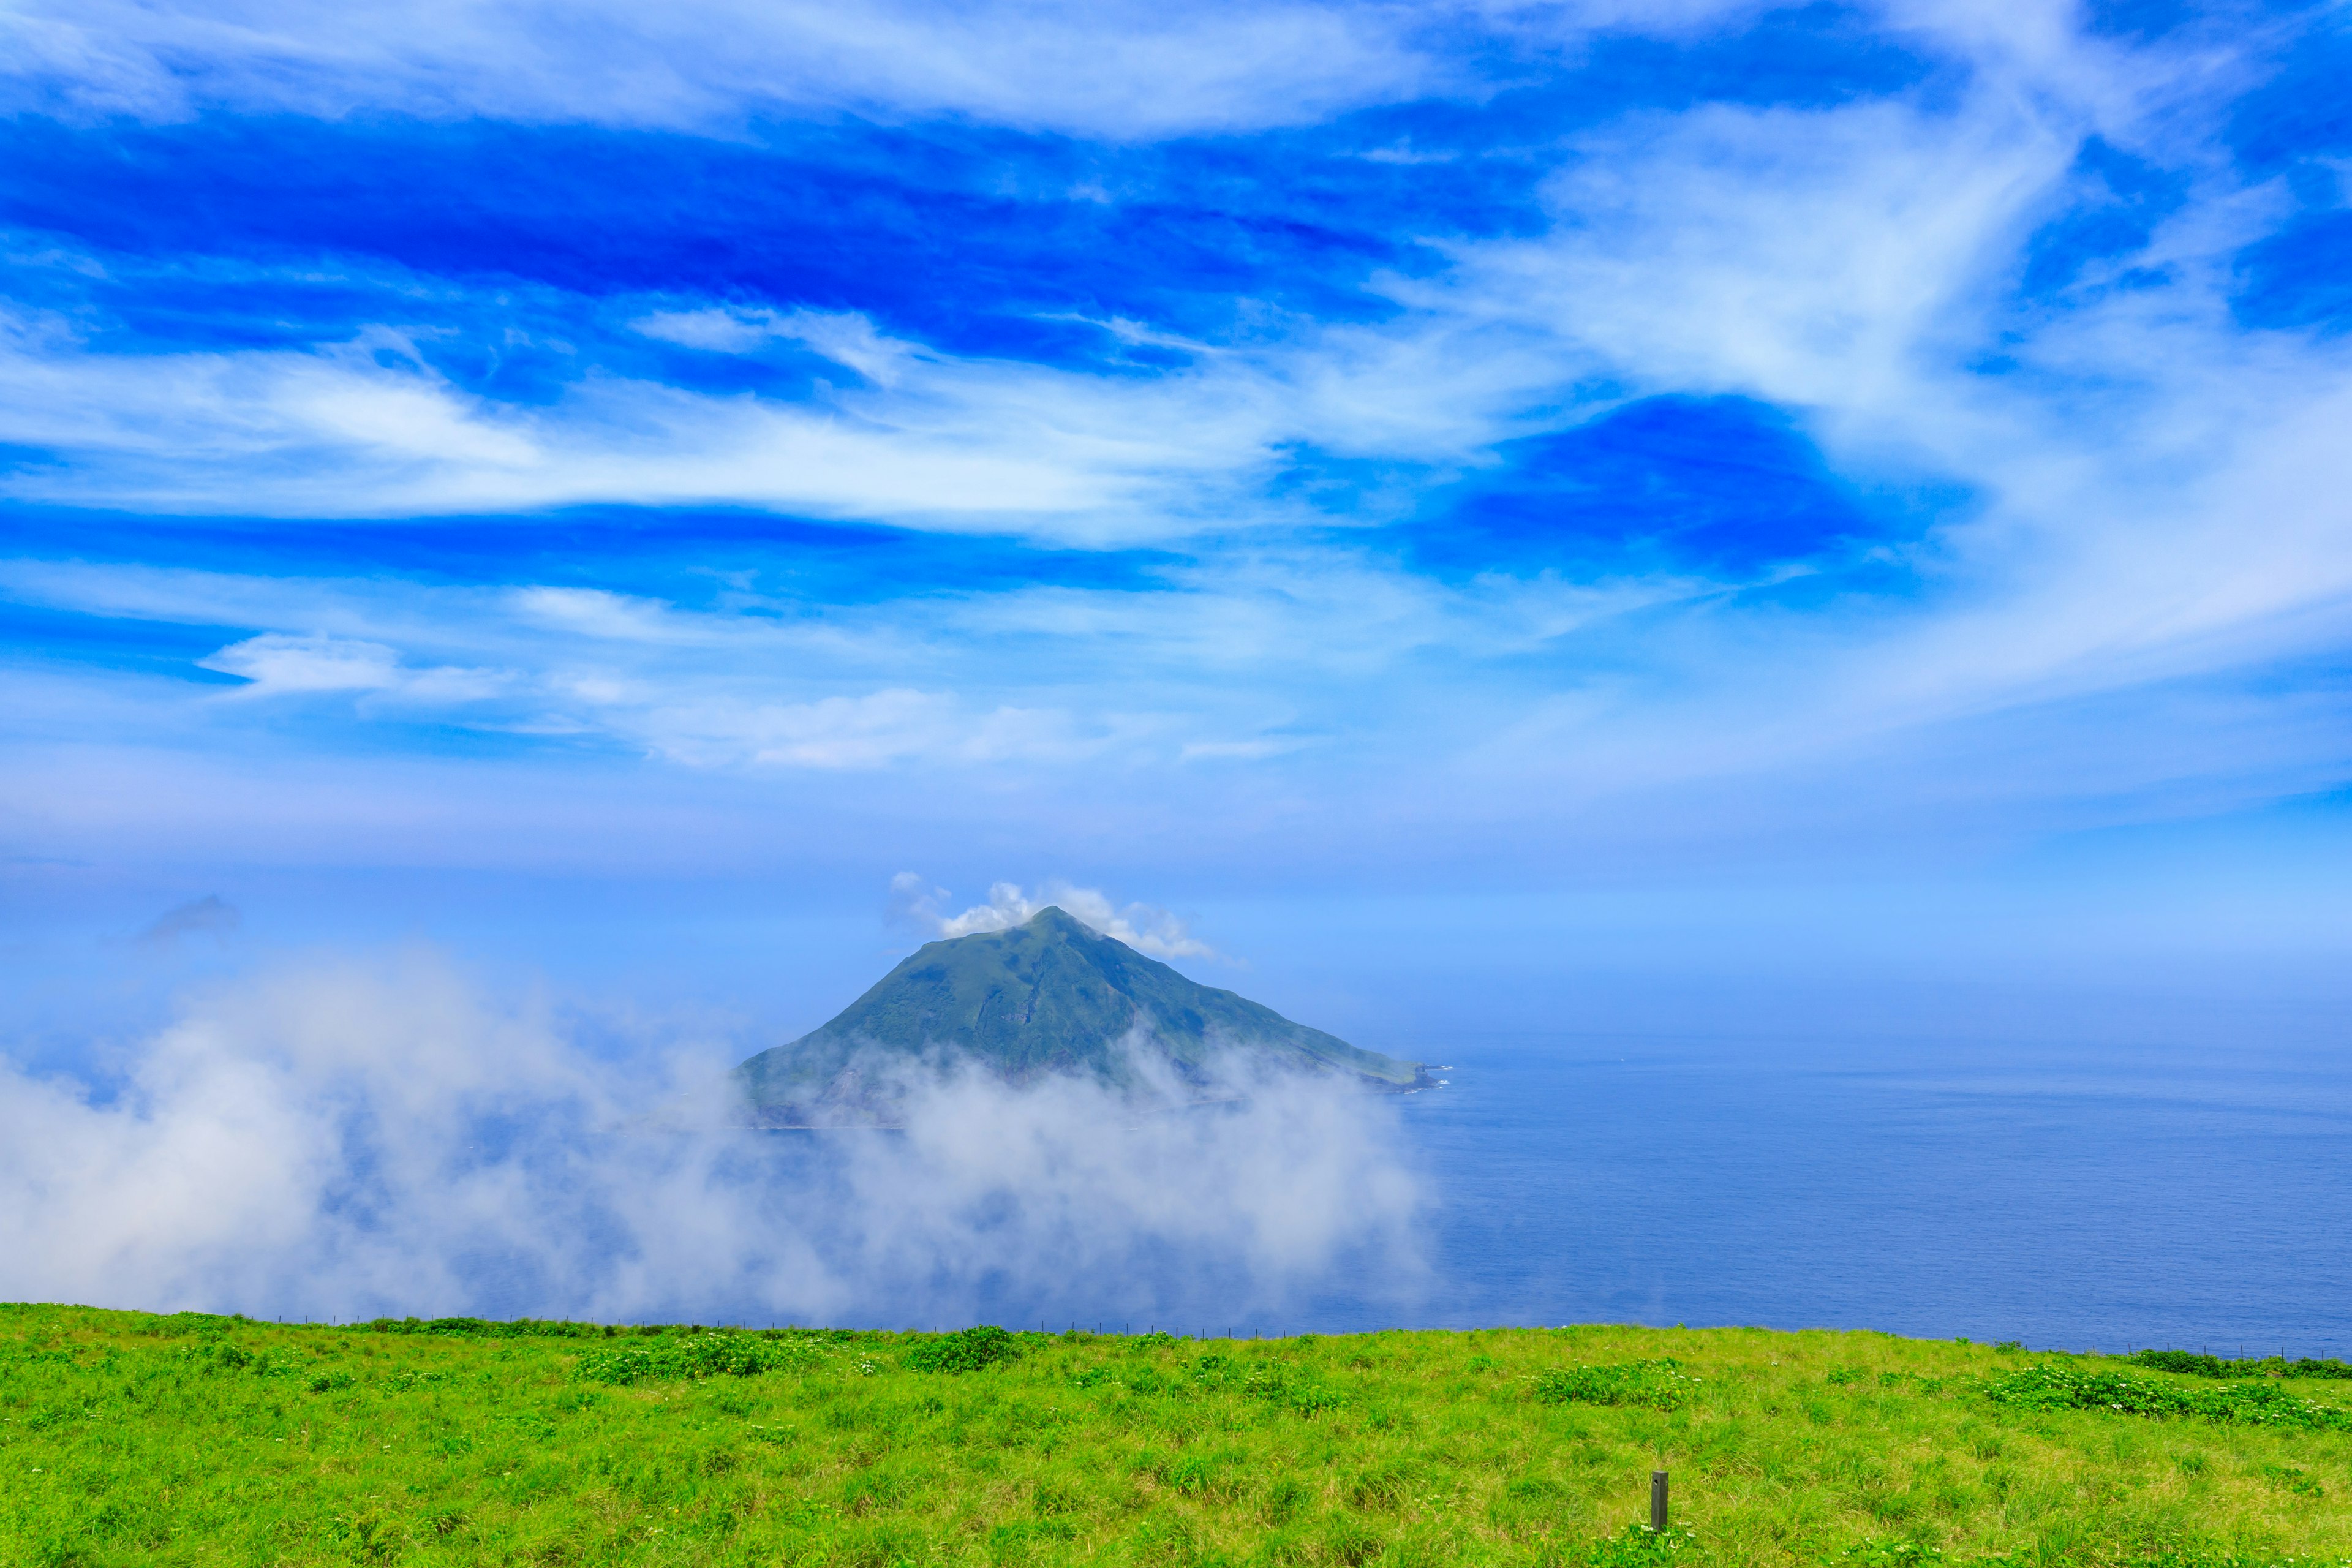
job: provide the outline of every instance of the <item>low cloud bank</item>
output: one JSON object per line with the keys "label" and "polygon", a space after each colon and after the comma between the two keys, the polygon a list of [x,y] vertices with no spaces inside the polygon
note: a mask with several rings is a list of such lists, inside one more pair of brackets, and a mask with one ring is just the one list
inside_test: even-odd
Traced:
{"label": "low cloud bank", "polygon": [[944,912],[951,895],[915,872],[902,872],[893,879],[893,911],[945,939],[1009,930],[1023,924],[1046,907],[1058,907],[1090,928],[1156,957],[1221,957],[1207,944],[1192,936],[1183,920],[1167,910],[1136,901],[1119,907],[1098,889],[1079,887],[1058,879],[1045,882],[1033,899],[1017,884],[1003,880],[991,885],[988,901],[952,915]]}
{"label": "low cloud bank", "polygon": [[1402,1299],[1422,1278],[1412,1227],[1424,1199],[1399,1149],[1393,1107],[1304,1084],[1272,1085],[1244,1105],[1204,1113],[1142,1115],[1094,1086],[1060,1080],[1019,1092],[968,1075],[925,1085],[902,1132],[765,1134],[658,1131],[644,1113],[654,1103],[686,1109],[682,1121],[713,1124],[720,1052],[708,1046],[609,1053],[543,1002],[488,997],[443,959],[412,956],[285,972],[208,994],[122,1057],[104,1081],[36,1078],[0,1063],[0,1298],[305,1317],[460,1313],[943,1326],[985,1318],[1016,1322],[1138,1321],[1234,1328],[1343,1280]]}

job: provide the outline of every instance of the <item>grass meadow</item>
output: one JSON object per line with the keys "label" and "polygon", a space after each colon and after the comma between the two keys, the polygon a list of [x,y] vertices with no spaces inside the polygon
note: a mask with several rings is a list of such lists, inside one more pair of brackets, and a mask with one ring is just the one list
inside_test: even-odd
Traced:
{"label": "grass meadow", "polygon": [[[1591,1327],[1213,1342],[1144,1336],[716,1331],[457,1322],[339,1327],[39,1306],[0,1307],[0,1563],[53,1568],[159,1563],[845,1564],[1491,1564],[2347,1563],[2352,1552],[2352,1381],[2242,1364],[2204,1376],[2126,1362],[1865,1333]],[[1643,1531],[1653,1468],[1671,1469],[1674,1519],[1664,1539]]]}

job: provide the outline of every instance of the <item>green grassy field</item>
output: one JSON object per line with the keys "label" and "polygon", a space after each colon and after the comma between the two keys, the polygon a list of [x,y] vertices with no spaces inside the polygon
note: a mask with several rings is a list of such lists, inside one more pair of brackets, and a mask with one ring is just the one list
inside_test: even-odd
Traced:
{"label": "green grassy field", "polygon": [[[2178,1375],[2118,1361],[1853,1333],[1579,1328],[1213,1342],[1141,1337],[748,1333],[471,1325],[351,1329],[20,1305],[0,1308],[0,1563],[43,1565],[134,1563],[2345,1563],[2352,1543],[2352,1380],[2314,1377]],[[1673,1471],[1673,1535],[1643,1535],[1651,1469]]]}

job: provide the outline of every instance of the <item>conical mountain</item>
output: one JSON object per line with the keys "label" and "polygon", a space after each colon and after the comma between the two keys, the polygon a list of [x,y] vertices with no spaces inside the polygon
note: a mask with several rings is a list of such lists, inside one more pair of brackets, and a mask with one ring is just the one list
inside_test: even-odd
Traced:
{"label": "conical mountain", "polygon": [[1061,1074],[1087,1079],[1143,1099],[1197,1100],[1223,1097],[1232,1083],[1271,1072],[1304,1074],[1376,1090],[1400,1092],[1430,1085],[1422,1067],[1354,1047],[1228,991],[1204,986],[1049,906],[1019,928],[927,943],[834,1019],[805,1037],[751,1057],[735,1070],[753,1122],[766,1126],[876,1125],[894,1122],[908,1080],[921,1072],[970,1063],[1014,1086]]}

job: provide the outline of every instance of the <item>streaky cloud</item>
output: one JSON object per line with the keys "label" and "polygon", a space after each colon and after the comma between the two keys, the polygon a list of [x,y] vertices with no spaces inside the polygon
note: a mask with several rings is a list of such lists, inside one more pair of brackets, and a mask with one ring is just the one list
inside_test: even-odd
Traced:
{"label": "streaky cloud", "polygon": [[[2259,805],[2327,790],[2346,766],[2338,685],[2352,568],[2340,518],[2350,348],[2328,264],[2344,214],[2341,130],[2312,106],[2344,29],[2320,14],[2191,12],[2159,28],[2060,7],[1918,4],[1853,10],[1360,10],[1268,15],[1356,42],[1313,65],[1354,85],[1281,103],[1280,60],[1239,47],[1216,94],[1186,73],[1196,19],[1144,26],[1130,13],[854,12],[812,61],[914,37],[923,47],[817,103],[773,63],[822,20],[779,11],[724,60],[694,41],[730,11],[651,18],[647,98],[563,108],[603,79],[533,13],[466,6],[448,35],[515,44],[478,57],[292,8],[21,14],[39,47],[19,135],[0,397],[16,551],[0,581],[26,631],[10,667],[12,803],[37,837],[252,842],[229,800],[287,805],[322,846],[429,797],[478,855],[564,788],[677,832],[713,799],[881,874],[992,819],[992,859],[1111,881],[1110,845],[1239,864],[1353,865],[1367,842],[1424,862],[1572,868],[1630,844],[1691,857],[1883,830],[1916,848]],[[1093,120],[1118,68],[1023,117],[1000,102],[1074,38],[1173,48],[1166,98]],[[932,47],[986,32],[954,95]],[[580,836],[545,854],[656,854]],[[402,782],[350,787],[390,750]],[[156,779],[203,781],[202,811]]]}
{"label": "streaky cloud", "polygon": [[1406,93],[1456,75],[1448,60],[1417,47],[1410,11],[1329,5],[1211,5],[1175,15],[1129,5],[946,7],[896,4],[749,5],[711,0],[652,11],[614,5],[557,17],[520,7],[457,3],[436,5],[429,22],[400,7],[217,3],[209,5],[24,7],[13,15],[20,101],[72,110],[175,119],[215,108],[335,116],[368,110],[722,129],[767,112],[849,108],[896,113],[963,113],[1023,124],[1124,136],[1286,124]]}

